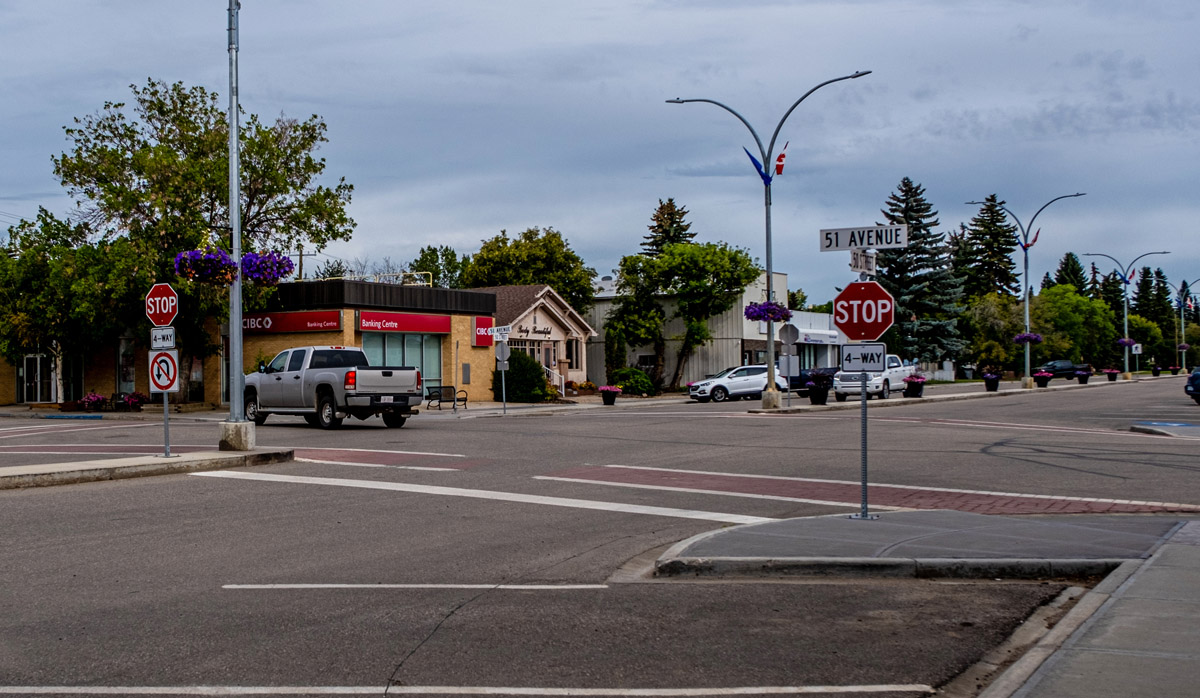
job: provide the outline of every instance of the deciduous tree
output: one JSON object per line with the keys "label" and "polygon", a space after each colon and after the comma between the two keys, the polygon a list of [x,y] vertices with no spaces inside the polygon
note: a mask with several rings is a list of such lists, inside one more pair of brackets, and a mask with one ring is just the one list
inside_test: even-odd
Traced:
{"label": "deciduous tree", "polygon": [[499,235],[483,242],[481,248],[463,270],[461,280],[464,288],[474,288],[509,285],[548,284],[577,311],[583,314],[593,306],[595,292],[592,280],[596,273],[594,269],[587,267],[581,257],[572,250],[560,232],[548,227],[544,229],[533,227],[510,239],[503,229]]}

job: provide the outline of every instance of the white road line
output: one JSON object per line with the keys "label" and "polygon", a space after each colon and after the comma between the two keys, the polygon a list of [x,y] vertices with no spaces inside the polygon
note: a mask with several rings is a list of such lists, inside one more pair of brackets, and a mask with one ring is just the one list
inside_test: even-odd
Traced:
{"label": "white road line", "polygon": [[57,425],[18,427],[5,427],[4,431],[19,432],[13,433],[0,434],[0,439],[18,438],[24,436],[36,436],[61,432],[71,432],[136,428],[144,428],[153,424],[132,422],[119,425],[91,425],[87,426],[67,425]]}
{"label": "white road line", "polygon": [[190,473],[191,476],[250,480],[268,482],[360,488],[445,496],[451,496],[604,511],[713,521],[725,523],[741,524],[770,522],[778,519],[711,512],[546,496],[471,489],[372,481],[364,481],[335,478],[292,476],[226,470]]}
{"label": "white road line", "polygon": [[379,449],[344,448],[310,447],[300,446],[296,450],[311,451],[355,452],[368,453],[382,453],[402,455],[432,456],[437,457],[466,458],[465,454],[430,452],[398,451],[393,450]]}
{"label": "white road line", "polygon": [[328,460],[296,457],[292,460],[299,462],[334,465],[339,465],[372,468],[383,468],[427,471],[446,472],[456,472],[456,468],[445,467],[411,466],[380,464]]}
{"label": "white road line", "polygon": [[798,695],[896,693],[918,693],[933,694],[932,686],[920,684],[883,684],[879,685],[755,686],[741,687],[687,688],[568,688],[455,686],[185,686],[0,686],[0,695],[170,695],[203,696],[349,695],[482,695],[505,696],[568,696],[667,697],[764,695]]}
{"label": "white road line", "polygon": [[[628,483],[577,478],[548,476],[534,476],[533,479],[612,486],[628,488],[657,490],[749,498],[831,506],[841,508],[857,509],[859,504],[841,501],[820,500],[792,497],[724,491],[682,487]],[[872,508],[881,510],[898,511],[905,510],[901,507],[885,506],[875,504]],[[623,467],[621,466],[604,466],[608,467]]]}
{"label": "white road line", "polygon": [[[1182,503],[1119,499],[1021,493],[906,485],[872,482],[868,486],[908,490],[985,495],[999,497],[1009,497],[1102,503],[1116,503],[1136,505],[1188,508],[1200,510],[1200,505]],[[862,482],[854,481],[762,475],[722,472],[610,464],[597,467],[677,473],[695,474],[735,478],[761,479],[860,486]],[[564,478],[571,481],[583,481],[570,478]]]}
{"label": "white road line", "polygon": [[222,589],[235,590],[299,590],[322,589],[372,589],[461,590],[477,590],[481,589],[550,591],[571,590],[601,590],[608,589],[609,585],[599,584],[467,584],[393,584],[389,583],[373,584],[338,584],[287,583],[283,584],[223,584]]}

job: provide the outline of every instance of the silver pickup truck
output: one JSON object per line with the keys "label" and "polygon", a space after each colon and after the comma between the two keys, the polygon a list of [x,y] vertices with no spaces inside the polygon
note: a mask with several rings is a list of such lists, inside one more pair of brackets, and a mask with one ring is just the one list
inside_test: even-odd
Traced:
{"label": "silver pickup truck", "polygon": [[283,350],[268,364],[261,364],[257,373],[246,375],[244,401],[246,418],[261,426],[271,414],[300,415],[311,425],[327,429],[337,428],[348,415],[364,420],[379,413],[387,427],[402,427],[423,400],[420,370],[410,367],[371,367],[361,348],[338,346],[307,346]]}

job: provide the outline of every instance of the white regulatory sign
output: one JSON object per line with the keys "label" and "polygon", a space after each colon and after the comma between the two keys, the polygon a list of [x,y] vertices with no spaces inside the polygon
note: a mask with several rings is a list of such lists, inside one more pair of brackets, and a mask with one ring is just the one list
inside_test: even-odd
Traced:
{"label": "white regulatory sign", "polygon": [[161,393],[166,392],[180,392],[179,381],[178,352],[174,350],[149,351],[149,361],[150,383],[151,392]]}
{"label": "white regulatory sign", "polygon": [[852,228],[820,229],[819,245],[822,252],[851,250],[857,248],[894,249],[908,247],[908,225],[893,225],[891,226],[873,226]]}
{"label": "white regulatory sign", "polygon": [[886,344],[880,343],[870,343],[862,344],[845,345],[842,354],[842,371],[847,372],[856,372],[860,371],[871,372],[879,372],[886,369]]}
{"label": "white regulatory sign", "polygon": [[850,266],[851,271],[873,275],[876,275],[876,256],[873,250],[855,248],[850,250],[851,255]]}
{"label": "white regulatory sign", "polygon": [[175,349],[175,328],[170,326],[165,327],[157,327],[151,330],[151,349]]}

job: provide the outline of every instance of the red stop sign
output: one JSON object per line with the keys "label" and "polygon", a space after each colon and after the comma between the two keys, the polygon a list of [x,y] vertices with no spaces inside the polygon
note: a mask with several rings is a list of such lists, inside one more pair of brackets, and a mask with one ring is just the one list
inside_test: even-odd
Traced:
{"label": "red stop sign", "polygon": [[876,340],[890,328],[894,321],[895,302],[892,296],[876,282],[855,282],[848,285],[833,301],[833,317],[835,325],[852,340]]}
{"label": "red stop sign", "polygon": [[146,309],[146,315],[155,326],[162,327],[171,325],[178,312],[178,296],[175,290],[167,283],[156,283],[150,290],[145,297]]}

